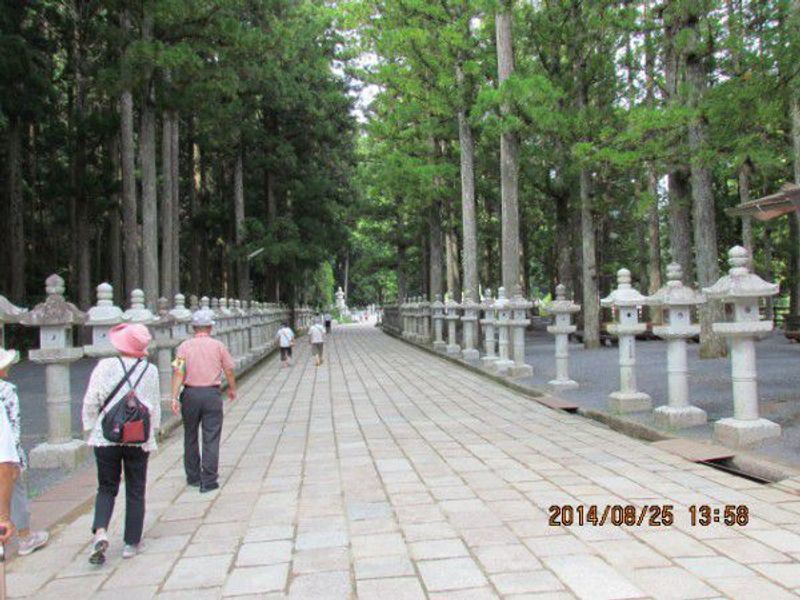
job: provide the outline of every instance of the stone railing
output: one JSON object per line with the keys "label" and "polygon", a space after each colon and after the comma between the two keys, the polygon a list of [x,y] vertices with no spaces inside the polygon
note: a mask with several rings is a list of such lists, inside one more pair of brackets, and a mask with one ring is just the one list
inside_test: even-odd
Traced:
{"label": "stone railing", "polygon": [[396,335],[402,335],[403,331],[400,321],[400,305],[396,304],[384,304],[382,308],[382,319],[381,317],[382,328]]}
{"label": "stone railing", "polygon": [[[617,287],[600,304],[614,315],[607,331],[619,340],[619,390],[609,394],[608,407],[612,413],[653,412],[655,425],[668,429],[698,426],[706,422],[706,413],[691,404],[689,397],[686,340],[700,334],[700,327],[692,322],[692,313],[709,298],[730,305],[732,320],[713,324],[714,331],[728,339],[731,352],[731,376],[733,392],[733,416],[721,419],[714,424],[714,436],[717,441],[733,447],[748,447],[781,434],[780,425],[759,416],[754,342],[773,330],[773,321],[760,318],[759,301],[778,294],[778,285],[763,281],[749,270],[749,257],[745,248],[735,247],[729,251],[730,273],[700,293],[681,283],[682,273],[680,265],[670,264],[667,270],[668,284],[652,296],[644,296],[632,287],[630,271],[619,269]],[[442,300],[439,296],[431,303],[421,297],[411,297],[398,304],[384,307],[383,329],[410,342],[428,347],[495,374],[511,378],[526,378],[532,375],[532,366],[526,364],[525,331],[530,322],[527,315],[533,303],[524,298],[518,289],[508,298],[504,288],[500,288],[495,299],[487,289],[481,302]],[[635,339],[649,328],[642,318],[649,306],[662,316],[651,329],[656,336],[667,341],[665,376],[668,381],[668,404],[653,410],[650,396],[637,388]],[[558,286],[556,300],[544,308],[556,319],[547,330],[555,336],[556,378],[547,383],[553,388],[562,390],[579,386],[568,374],[568,336],[575,330],[570,317],[581,309],[566,297],[563,286]]]}
{"label": "stone railing", "polygon": [[[113,304],[113,288],[105,282],[97,286],[97,304],[84,313],[65,299],[64,279],[52,274],[46,281],[46,300],[29,311],[15,306],[0,295],[0,341],[4,324],[13,323],[39,328],[39,348],[29,352],[29,360],[44,365],[48,424],[47,440],[33,448],[30,454],[30,465],[35,468],[75,467],[87,453],[87,447],[83,440],[73,437],[71,421],[70,364],[83,357],[100,358],[117,354],[108,337],[110,329],[121,322],[134,322],[149,326],[153,336],[150,354],[159,371],[163,413],[169,414],[171,365],[176,347],[191,335],[190,323],[194,312],[203,308],[211,309],[215,316],[214,336],[226,343],[233,356],[237,374],[244,373],[272,352],[276,346],[276,333],[282,323],[294,321],[297,335],[304,333],[312,322],[313,310],[307,307],[289,308],[283,305],[223,298],[191,297],[188,308],[184,294],[176,294],[173,306],[165,297],[159,300],[156,314],[145,307],[143,290],[132,291],[130,308],[123,310]],[[91,328],[93,342],[85,346],[73,346],[73,327],[81,325]]]}

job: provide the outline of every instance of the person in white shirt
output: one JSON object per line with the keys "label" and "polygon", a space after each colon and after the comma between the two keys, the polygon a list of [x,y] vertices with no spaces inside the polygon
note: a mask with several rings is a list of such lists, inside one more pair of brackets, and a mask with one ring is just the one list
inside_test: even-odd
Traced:
{"label": "person in white shirt", "polygon": [[294,345],[295,335],[292,329],[288,325],[287,323],[282,323],[281,328],[277,331],[276,338],[278,342],[280,350],[280,357],[282,364],[282,369],[291,365],[292,351]]}
{"label": "person in white shirt", "polygon": [[[97,466],[98,486],[92,530],[94,537],[89,563],[102,566],[109,544],[107,530],[112,515],[123,469],[125,474],[126,506],[123,558],[131,558],[139,552],[144,523],[147,468],[149,453],[157,449],[156,436],[160,426],[161,410],[158,369],[147,361],[148,347],[152,337],[145,325],[124,323],[110,329],[109,340],[121,355],[100,360],[92,371],[83,402],[82,418],[84,431],[89,433],[87,442],[94,450]],[[128,403],[127,411],[136,406],[136,400],[145,407],[149,416],[149,431],[145,433],[146,418],[118,427],[116,420],[104,423],[121,401]]]}
{"label": "person in white shirt", "polygon": [[325,329],[321,323],[321,319],[317,318],[309,330],[309,337],[313,355],[315,359],[315,364],[318,368],[323,363],[323,347],[325,336]]}
{"label": "person in white shirt", "polygon": [[[17,393],[16,386],[6,380],[10,367],[20,359],[17,351],[0,349],[0,468],[0,526],[6,529],[5,535],[0,535],[0,541],[4,542],[16,531],[18,538],[18,555],[25,556],[46,545],[50,537],[47,531],[30,531],[30,501],[24,475],[27,460],[21,442],[19,399]],[[11,486],[11,491],[7,490],[5,486]]]}

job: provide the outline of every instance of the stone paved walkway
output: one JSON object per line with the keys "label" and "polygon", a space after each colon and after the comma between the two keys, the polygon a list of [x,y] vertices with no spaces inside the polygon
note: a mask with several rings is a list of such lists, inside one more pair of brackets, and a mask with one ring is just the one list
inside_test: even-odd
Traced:
{"label": "stone paved walkway", "polygon": [[[192,599],[235,597],[405,600],[417,598],[740,598],[793,598],[800,585],[800,495],[757,484],[691,463],[578,417],[550,411],[523,397],[368,327],[340,328],[329,342],[330,361],[320,369],[313,367],[305,340],[300,340],[297,366],[281,371],[273,358],[245,380],[240,399],[226,415],[222,453],[223,489],[207,496],[185,486],[178,440],[169,441],[151,461],[145,553],[127,562],[120,559],[120,510],[114,518],[109,562],[100,569],[87,564],[90,514],[66,527],[46,549],[9,565],[8,586],[12,595],[35,598]],[[548,526],[548,506],[564,504],[676,505],[673,527]],[[745,528],[689,526],[687,504],[748,504],[752,520]]]}

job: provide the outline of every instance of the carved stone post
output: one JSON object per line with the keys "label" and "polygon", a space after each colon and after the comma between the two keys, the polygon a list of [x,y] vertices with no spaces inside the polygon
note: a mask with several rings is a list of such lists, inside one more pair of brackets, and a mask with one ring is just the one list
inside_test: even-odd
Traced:
{"label": "carved stone post", "polygon": [[443,353],[446,352],[447,345],[443,338],[443,333],[445,317],[444,312],[445,307],[442,301],[441,295],[436,295],[435,301],[431,304],[432,313],[433,313],[432,317],[434,325],[434,339],[433,346],[435,351]]}
{"label": "carved stone post", "polygon": [[88,311],[86,325],[92,327],[92,344],[83,347],[85,355],[92,357],[101,357],[117,355],[117,351],[110,342],[108,335],[111,328],[123,321],[123,310],[113,304],[113,287],[107,283],[101,283],[97,288],[97,304]]}
{"label": "carved stone post", "polygon": [[755,445],[766,439],[780,436],[781,428],[779,424],[760,417],[758,401],[755,340],[773,330],[773,322],[760,320],[759,299],[777,295],[780,286],[765,281],[749,271],[749,253],[742,246],[735,246],[728,252],[730,271],[710,287],[702,289],[708,298],[715,298],[733,306],[733,321],[713,324],[713,331],[728,338],[731,352],[731,365],[734,411],[734,418],[723,418],[716,422],[714,428],[715,438],[722,443],[734,447],[747,447]]}
{"label": "carved stone post", "polygon": [[462,353],[462,357],[465,361],[472,362],[477,362],[480,358],[480,351],[476,348],[477,330],[477,324],[479,316],[480,304],[476,303],[469,295],[469,291],[465,291],[462,297],[462,302],[463,314],[462,318],[463,330],[463,340],[464,348]]}
{"label": "carved stone post", "polygon": [[480,322],[483,327],[484,341],[484,350],[485,354],[481,360],[484,368],[491,370],[493,367],[493,363],[497,361],[498,357],[496,353],[496,338],[495,334],[496,324],[496,313],[491,289],[487,288],[485,297],[482,303],[482,307],[484,311],[484,318]]}
{"label": "carved stone post", "polygon": [[83,356],[83,348],[72,346],[72,326],[85,323],[86,315],[64,299],[64,280],[55,273],[46,279],[47,300],[20,317],[21,324],[39,328],[40,348],[29,352],[29,360],[45,365],[45,380],[47,399],[48,434],[46,442],[34,447],[30,454],[30,465],[34,468],[75,468],[87,453],[87,447],[83,440],[72,438],[71,415],[70,364]]}
{"label": "carved stone post", "polygon": [[557,389],[573,389],[578,387],[578,383],[570,378],[568,365],[569,359],[569,334],[576,332],[576,326],[571,324],[571,315],[580,311],[581,306],[566,298],[566,287],[562,284],[558,284],[556,288],[556,299],[547,306],[546,310],[554,316],[554,324],[547,327],[548,332],[555,335],[555,346],[556,378],[547,383]]}
{"label": "carved stone post", "polygon": [[648,303],[647,299],[631,286],[631,275],[629,270],[623,268],[617,272],[618,288],[601,301],[602,306],[613,308],[617,316],[617,322],[608,326],[609,332],[619,338],[620,390],[609,395],[609,406],[612,411],[620,413],[646,411],[652,409],[652,401],[649,395],[637,390],[635,367],[636,363],[635,348],[636,341],[635,336],[646,331],[647,325],[639,322],[638,309]]}
{"label": "carved stone post", "polygon": [[681,266],[675,262],[667,266],[667,284],[648,298],[652,306],[663,307],[666,319],[664,325],[653,327],[653,334],[667,341],[668,405],[655,408],[654,419],[657,426],[671,428],[682,428],[705,424],[707,420],[706,412],[690,404],[688,382],[687,339],[700,334],[700,326],[691,323],[691,312],[694,307],[704,302],[703,296],[682,283],[683,274]]}
{"label": "carved stone post", "polygon": [[506,292],[504,287],[498,288],[498,297],[494,304],[494,308],[496,315],[496,326],[498,330],[498,343],[499,359],[490,364],[490,368],[500,374],[507,374],[514,365],[514,361],[511,358],[510,322],[511,318],[511,306],[509,301],[506,296]]}
{"label": "carved stone post", "polygon": [[512,313],[512,318],[509,324],[511,328],[510,333],[513,346],[513,355],[514,365],[511,369],[509,375],[516,378],[532,377],[533,371],[532,366],[526,363],[525,350],[525,333],[530,321],[527,317],[527,312],[534,304],[523,297],[521,289],[517,286],[514,297],[511,301],[510,306]]}
{"label": "carved stone post", "polygon": [[448,299],[445,305],[446,309],[446,318],[448,326],[448,342],[446,351],[449,356],[459,356],[461,351],[460,345],[458,344],[457,333],[457,325],[460,317],[458,313],[460,305],[452,299]]}

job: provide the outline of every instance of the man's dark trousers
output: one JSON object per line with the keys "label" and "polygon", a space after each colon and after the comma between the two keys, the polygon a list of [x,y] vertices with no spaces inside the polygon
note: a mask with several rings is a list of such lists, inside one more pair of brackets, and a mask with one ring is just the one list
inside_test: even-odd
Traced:
{"label": "man's dark trousers", "polygon": [[[181,411],[184,427],[184,465],[188,483],[205,487],[216,483],[218,478],[219,451],[220,439],[223,421],[223,402],[219,387],[186,387],[181,396]],[[202,428],[202,453],[200,452],[198,434]]]}

